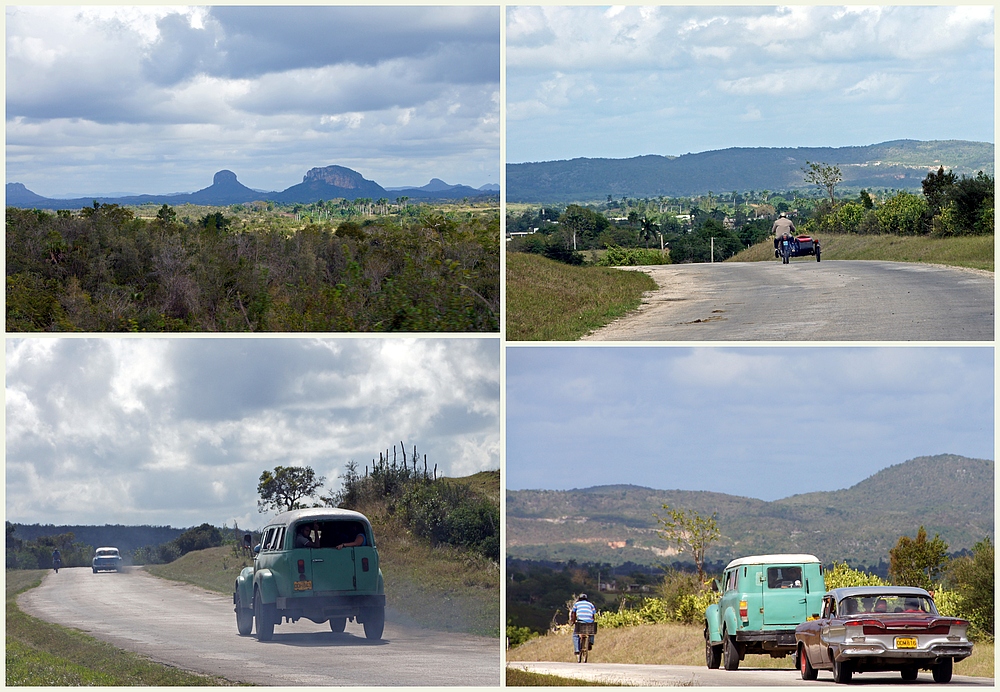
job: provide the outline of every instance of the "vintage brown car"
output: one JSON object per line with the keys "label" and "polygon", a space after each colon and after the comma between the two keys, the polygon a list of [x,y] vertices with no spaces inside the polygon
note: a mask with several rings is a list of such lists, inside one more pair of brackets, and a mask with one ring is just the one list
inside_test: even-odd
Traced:
{"label": "vintage brown car", "polygon": [[803,623],[796,628],[796,664],[804,680],[815,680],[820,669],[831,669],[836,683],[850,683],[854,673],[886,671],[899,671],[903,680],[915,681],[921,668],[931,670],[935,682],[947,684],[952,678],[953,663],[971,656],[973,645],[967,638],[968,620],[939,615],[930,594],[921,588],[884,586],[839,588],[824,595],[820,618]]}

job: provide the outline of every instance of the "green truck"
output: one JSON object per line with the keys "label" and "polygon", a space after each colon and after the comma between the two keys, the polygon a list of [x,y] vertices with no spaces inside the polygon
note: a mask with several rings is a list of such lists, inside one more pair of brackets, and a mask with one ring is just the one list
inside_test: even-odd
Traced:
{"label": "green truck", "polygon": [[371,524],[363,514],[347,510],[321,508],[288,511],[277,516],[263,528],[261,543],[254,548],[255,558],[253,566],[244,568],[235,582],[233,597],[238,632],[244,636],[250,635],[255,622],[257,638],[264,642],[272,638],[275,625],[305,618],[316,623],[328,622],[333,632],[345,632],[347,620],[361,623],[367,639],[381,639],[384,626],[385,600],[384,583]]}
{"label": "green truck", "polygon": [[704,633],[707,667],[716,670],[723,663],[726,670],[737,670],[745,654],[768,654],[776,659],[794,653],[796,647],[795,628],[805,621],[819,617],[825,588],[821,564],[816,556],[804,554],[776,554],[743,557],[731,561],[724,570],[722,582],[714,581],[713,589],[721,592],[720,601],[706,608]]}

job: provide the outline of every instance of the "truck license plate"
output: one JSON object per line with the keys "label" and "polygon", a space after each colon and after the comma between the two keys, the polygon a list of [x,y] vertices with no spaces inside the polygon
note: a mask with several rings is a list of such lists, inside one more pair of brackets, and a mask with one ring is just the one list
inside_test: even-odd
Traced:
{"label": "truck license plate", "polygon": [[897,637],[895,640],[895,647],[898,649],[917,649],[917,639],[913,637]]}
{"label": "truck license plate", "polygon": [[312,581],[295,581],[294,584],[294,591],[307,591],[312,590]]}

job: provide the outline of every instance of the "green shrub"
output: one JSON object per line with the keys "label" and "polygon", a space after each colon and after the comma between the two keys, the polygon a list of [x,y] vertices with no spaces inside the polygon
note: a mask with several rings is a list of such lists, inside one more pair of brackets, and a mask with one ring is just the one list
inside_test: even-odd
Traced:
{"label": "green shrub", "polygon": [[827,591],[837,588],[860,586],[880,586],[891,584],[875,575],[850,568],[847,563],[835,563],[832,568],[825,571],[824,576],[825,587]]}
{"label": "green shrub", "polygon": [[719,601],[719,593],[713,591],[705,590],[700,593],[694,594],[687,594],[682,596],[678,605],[674,612],[674,619],[680,622],[688,624],[694,624],[702,622],[705,618],[705,614],[707,607]]}
{"label": "green shrub", "polygon": [[900,235],[918,235],[925,232],[925,218],[928,214],[928,206],[925,198],[906,192],[899,192],[875,209],[875,215],[884,233]]}
{"label": "green shrub", "polygon": [[540,636],[527,627],[518,627],[508,622],[506,629],[507,647],[511,649],[518,647],[531,639]]}
{"label": "green shrub", "polygon": [[608,245],[606,254],[595,263],[600,266],[632,266],[670,264],[669,256],[659,250],[639,248],[625,248],[615,245]]}

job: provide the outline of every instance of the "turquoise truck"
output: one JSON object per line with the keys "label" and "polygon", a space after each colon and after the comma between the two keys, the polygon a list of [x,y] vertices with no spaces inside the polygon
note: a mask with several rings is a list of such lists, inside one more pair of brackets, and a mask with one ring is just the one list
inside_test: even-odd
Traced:
{"label": "turquoise truck", "polygon": [[704,630],[707,667],[716,670],[722,663],[726,670],[737,670],[745,654],[768,654],[774,658],[781,658],[796,651],[795,628],[802,623],[820,616],[823,596],[826,592],[821,564],[816,556],[804,554],[776,554],[743,557],[731,561],[724,570],[722,582],[714,581],[713,588],[721,593],[720,600],[706,609]]}
{"label": "turquoise truck", "polygon": [[349,620],[362,624],[367,639],[380,639],[384,629],[385,598],[384,583],[371,524],[365,516],[355,511],[323,508],[288,511],[278,515],[263,528],[261,543],[254,548],[255,557],[253,566],[244,568],[235,582],[233,600],[239,635],[248,636],[256,623],[257,639],[264,641],[272,639],[275,624],[294,623],[303,618],[319,623],[328,623],[333,632],[344,632]]}

